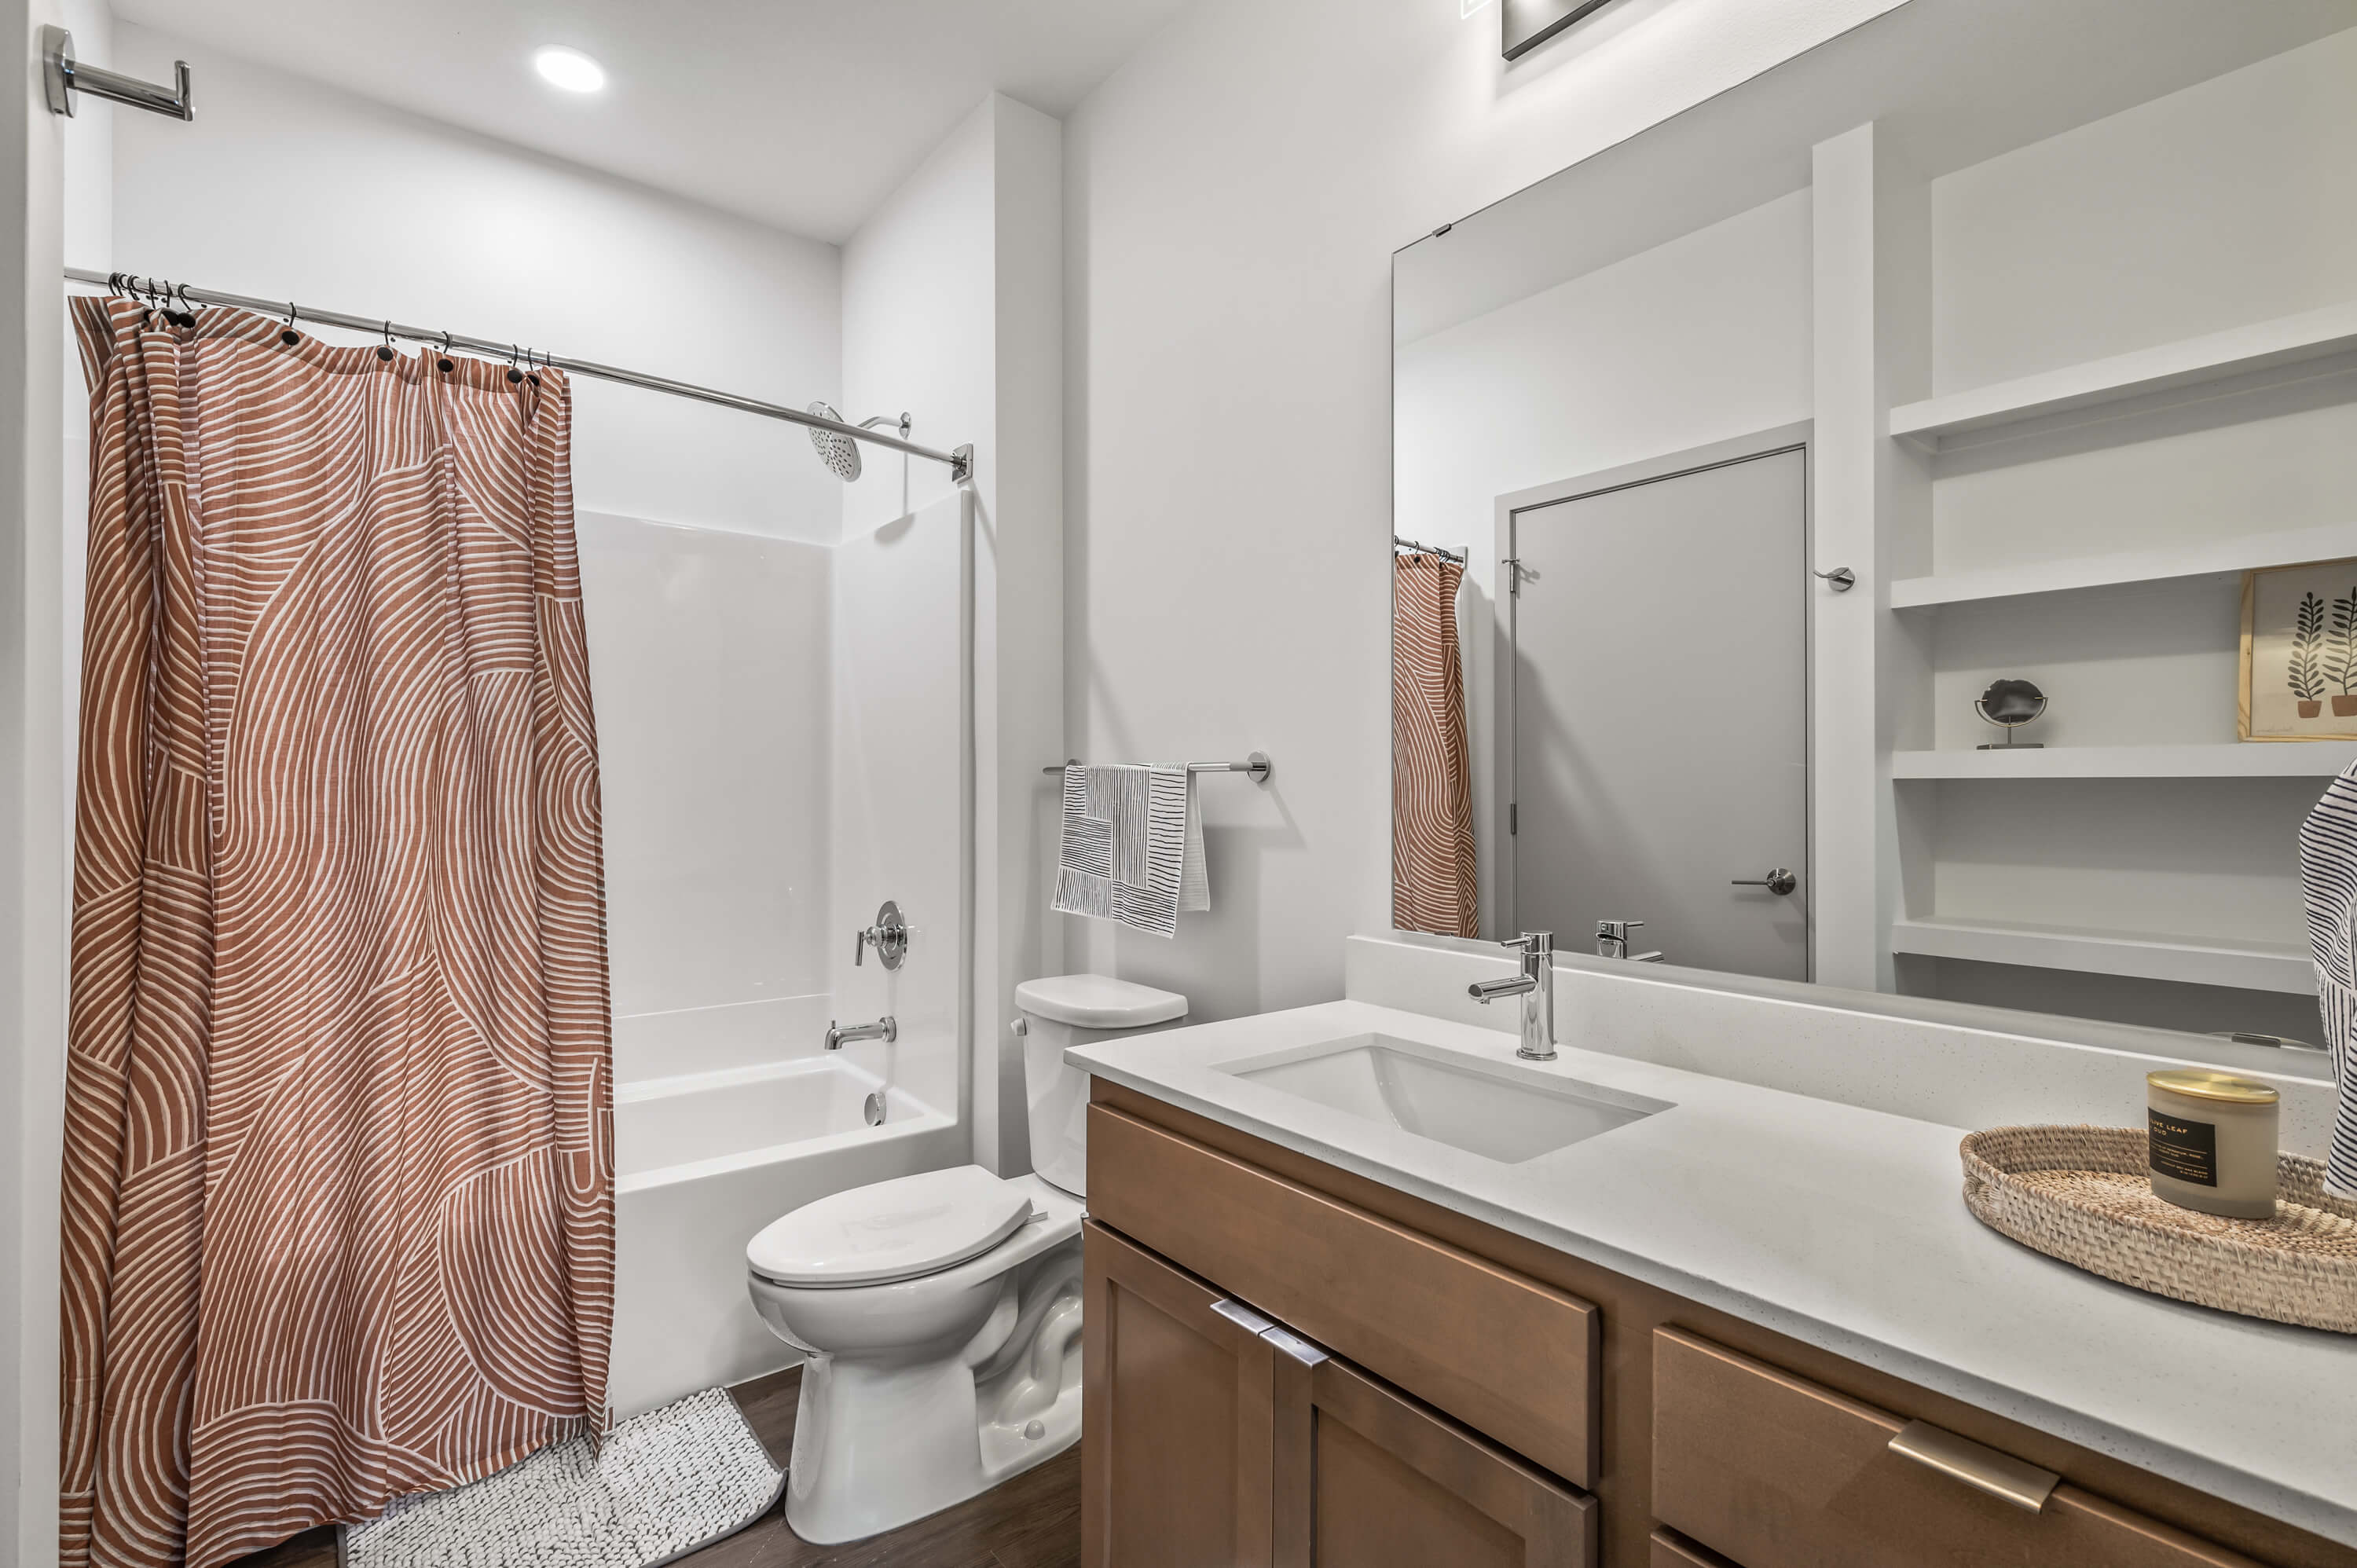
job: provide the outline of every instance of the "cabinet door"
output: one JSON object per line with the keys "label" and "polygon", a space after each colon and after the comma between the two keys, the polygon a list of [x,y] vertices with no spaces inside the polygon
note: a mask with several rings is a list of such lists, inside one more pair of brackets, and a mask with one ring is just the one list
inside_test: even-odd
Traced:
{"label": "cabinet door", "polygon": [[1257,1333],[1266,1321],[1228,1304],[1200,1282],[1091,1221],[1085,1227],[1082,1565],[1092,1568],[1271,1568],[1272,1350]]}
{"label": "cabinet door", "polygon": [[1275,1347],[1275,1540],[1277,1568],[1588,1568],[1597,1555],[1597,1504],[1447,1418],[1279,1329],[1266,1336]]}

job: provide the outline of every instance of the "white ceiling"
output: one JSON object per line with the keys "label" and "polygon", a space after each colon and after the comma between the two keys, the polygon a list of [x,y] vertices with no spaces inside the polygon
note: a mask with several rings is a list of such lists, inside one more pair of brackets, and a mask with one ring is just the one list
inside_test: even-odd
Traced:
{"label": "white ceiling", "polygon": [[[832,242],[845,241],[953,125],[995,89],[1061,118],[1187,0],[122,0],[112,3],[119,18],[205,42],[402,108],[590,166]],[[529,65],[533,49],[566,43],[599,59],[610,75],[604,93],[577,98],[543,83]]]}

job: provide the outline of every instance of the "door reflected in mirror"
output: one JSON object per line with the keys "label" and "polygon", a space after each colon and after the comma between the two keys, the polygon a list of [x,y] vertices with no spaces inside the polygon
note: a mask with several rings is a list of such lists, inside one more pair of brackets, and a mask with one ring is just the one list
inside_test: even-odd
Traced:
{"label": "door reflected in mirror", "polygon": [[1549,929],[1560,950],[2176,1028],[2320,1038],[2302,880],[2300,826],[2357,749],[2330,717],[2332,584],[2311,619],[2245,610],[2245,578],[2357,556],[2357,0],[2225,10],[2201,0],[2087,0],[2064,7],[1917,0],[1400,251],[1394,259],[1394,922],[1400,929],[1493,940]]}

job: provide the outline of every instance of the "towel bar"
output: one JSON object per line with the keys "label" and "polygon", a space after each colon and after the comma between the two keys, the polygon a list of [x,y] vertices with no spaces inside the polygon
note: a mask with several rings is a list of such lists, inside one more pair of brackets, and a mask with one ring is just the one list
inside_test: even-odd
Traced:
{"label": "towel bar", "polygon": [[[1190,762],[1185,765],[1189,773],[1247,773],[1257,783],[1265,783],[1273,772],[1273,765],[1265,753],[1254,750],[1245,761],[1203,762]],[[1074,757],[1066,763],[1043,767],[1042,773],[1049,776],[1060,774],[1066,767],[1080,765],[1080,759]]]}

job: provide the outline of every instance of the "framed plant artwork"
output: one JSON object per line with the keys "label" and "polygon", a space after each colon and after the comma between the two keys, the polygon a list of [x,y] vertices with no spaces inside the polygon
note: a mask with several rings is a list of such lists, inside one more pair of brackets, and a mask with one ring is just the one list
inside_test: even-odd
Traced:
{"label": "framed plant artwork", "polygon": [[2244,572],[2243,582],[2240,656],[2239,735],[2247,741],[2357,739],[2357,558]]}

